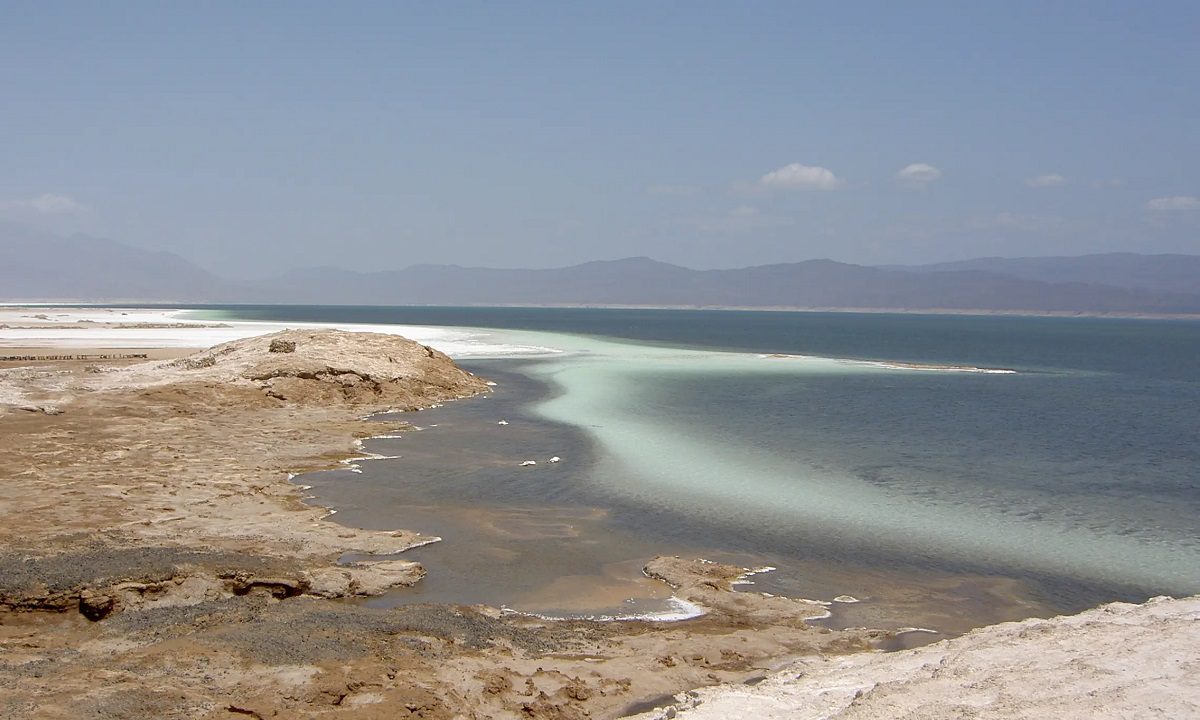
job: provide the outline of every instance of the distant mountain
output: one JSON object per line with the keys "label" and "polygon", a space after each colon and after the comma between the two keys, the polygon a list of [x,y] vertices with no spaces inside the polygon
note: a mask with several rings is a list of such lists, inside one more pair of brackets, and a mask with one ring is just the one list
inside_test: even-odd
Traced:
{"label": "distant mountain", "polygon": [[721,306],[835,309],[956,310],[1092,313],[1200,313],[1200,257],[1122,254],[1065,258],[984,259],[913,267],[871,267],[821,260],[724,270],[694,270],[640,257],[548,269],[494,269],[441,265],[420,265],[398,270],[363,273],[335,268],[299,269],[256,283],[233,283],[216,276],[171,253],[145,251],[112,241],[80,236],[61,238],[0,227],[0,300],[269,303],[293,304],[566,305]]}
{"label": "distant mountain", "polygon": [[288,302],[309,302],[312,297],[338,297],[337,302],[360,304],[614,304],[686,304],[704,288],[697,284],[698,275],[696,271],[644,258],[631,258],[623,260],[591,262],[564,268],[531,270],[474,268],[449,265],[419,265],[395,271],[360,273],[322,268],[293,271],[274,282],[259,286],[256,297],[292,298]]}
{"label": "distant mountain", "polygon": [[1200,293],[1200,256],[1176,254],[1143,255],[1131,253],[1111,253],[1080,256],[1005,258],[994,257],[916,266],[892,266],[886,269],[900,269],[921,272],[940,272],[969,270],[984,271],[1026,279],[1053,283],[1072,282],[1165,292]]}
{"label": "distant mountain", "polygon": [[602,305],[713,306],[949,310],[1165,313],[1200,313],[1200,293],[1156,291],[1079,282],[1050,282],[979,270],[883,269],[822,260],[725,270],[697,271],[640,257],[543,270],[503,270],[435,265],[417,266],[395,271],[360,273],[325,268],[295,271],[275,281],[259,285],[247,299],[257,302],[381,304],[508,305]]}
{"label": "distant mountain", "polygon": [[60,237],[16,227],[0,226],[0,300],[99,301],[192,301],[215,300],[231,292],[226,282],[174,254],[143,250],[113,241],[79,235]]}

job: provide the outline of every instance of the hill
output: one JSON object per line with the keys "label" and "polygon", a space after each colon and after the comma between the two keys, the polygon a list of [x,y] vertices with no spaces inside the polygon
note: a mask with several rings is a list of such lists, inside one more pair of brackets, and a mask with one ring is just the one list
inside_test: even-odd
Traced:
{"label": "hill", "polygon": [[299,269],[253,283],[227,281],[171,253],[149,251],[109,240],[81,236],[57,237],[14,228],[0,228],[0,301],[38,301],[414,305],[593,305],[928,310],[1035,312],[1185,314],[1200,313],[1200,256],[1119,254],[1044,258],[988,258],[936,265],[875,267],[820,260],[721,270],[695,270],[642,257],[593,262],[553,269],[495,269],[449,265],[417,265],[397,270],[358,272],[330,267]]}

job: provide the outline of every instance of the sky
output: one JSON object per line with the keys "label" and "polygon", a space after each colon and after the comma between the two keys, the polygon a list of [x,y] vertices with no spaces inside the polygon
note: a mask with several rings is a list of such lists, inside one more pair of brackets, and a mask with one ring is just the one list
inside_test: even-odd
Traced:
{"label": "sky", "polygon": [[642,255],[701,269],[827,258],[862,264],[921,263],[970,258],[1126,251],[1200,253],[1200,2],[610,2],[598,3],[0,2],[0,222],[60,234],[79,233],[172,252],[232,277],[256,277],[292,268],[330,265],[365,271],[434,263],[500,267],[545,267]]}

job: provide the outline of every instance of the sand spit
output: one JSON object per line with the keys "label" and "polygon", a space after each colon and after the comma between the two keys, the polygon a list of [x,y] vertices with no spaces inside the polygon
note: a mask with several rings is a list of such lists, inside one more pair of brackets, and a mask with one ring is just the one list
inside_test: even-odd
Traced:
{"label": "sand spit", "polygon": [[[497,609],[420,605],[375,610],[343,600],[418,581],[425,569],[393,554],[431,540],[415,533],[362,531],[326,520],[327,510],[303,504],[304,489],[287,481],[292,473],[334,466],[356,453],[354,439],[405,430],[362,419],[377,410],[419,408],[486,391],[485,382],[456,367],[444,354],[394,335],[296,330],[227,343],[202,352],[151,362],[54,362],[0,369],[0,718],[494,718],[605,718],[649,707],[652,700],[701,685],[745,681],[777,667],[781,657],[863,651],[881,634],[810,628],[788,608],[776,613],[730,600],[728,586],[700,590],[711,567],[656,560],[651,570],[713,608],[708,616],[681,623],[555,621],[502,615]],[[369,558],[352,565],[337,562],[346,552]]]}
{"label": "sand spit", "polygon": [[904,718],[1059,718],[1063,720],[1156,717],[1200,717],[1200,596],[1183,599],[1156,598],[1142,605],[1114,603],[1072,616],[1000,624],[976,630],[961,637],[907,651],[805,659],[753,686],[713,687],[686,694],[677,705],[637,716],[643,720],[713,720],[739,717],[790,720]]}

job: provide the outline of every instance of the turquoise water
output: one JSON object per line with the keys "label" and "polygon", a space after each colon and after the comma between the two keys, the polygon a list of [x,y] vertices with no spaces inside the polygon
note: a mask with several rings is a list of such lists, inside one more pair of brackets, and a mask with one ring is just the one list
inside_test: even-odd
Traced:
{"label": "turquoise water", "polygon": [[[480,308],[286,308],[208,309],[206,316],[280,322],[391,323],[486,328],[479,341],[555,348],[553,356],[468,361],[479,372],[513,373],[543,390],[505,399],[522,407],[532,427],[568,429],[586,451],[562,472],[533,474],[502,466],[504,493],[471,488],[470,473],[457,481],[458,492],[482,503],[542,498],[559,507],[603,508],[606,528],[652,547],[716,547],[756,553],[778,563],[846,563],[867,568],[910,567],[1021,578],[1060,608],[1077,607],[1105,600],[1200,592],[1200,323],[1136,320],[694,311]],[[406,483],[402,460],[369,463],[374,483]],[[471,408],[456,421],[466,427]]]}

